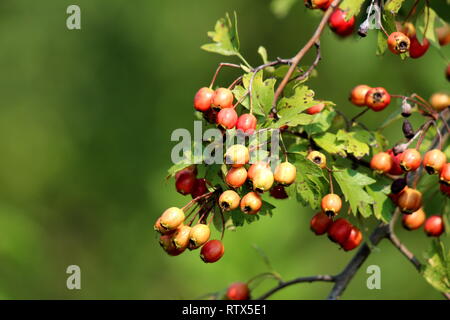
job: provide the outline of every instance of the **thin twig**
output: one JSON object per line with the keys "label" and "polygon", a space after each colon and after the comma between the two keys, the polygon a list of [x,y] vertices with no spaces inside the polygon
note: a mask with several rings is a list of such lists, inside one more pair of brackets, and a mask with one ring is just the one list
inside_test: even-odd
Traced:
{"label": "thin twig", "polygon": [[209,88],[212,88],[219,73],[221,69],[225,66],[236,68],[242,69],[241,68],[241,66],[236,64],[228,63],[220,63],[211,81]]}

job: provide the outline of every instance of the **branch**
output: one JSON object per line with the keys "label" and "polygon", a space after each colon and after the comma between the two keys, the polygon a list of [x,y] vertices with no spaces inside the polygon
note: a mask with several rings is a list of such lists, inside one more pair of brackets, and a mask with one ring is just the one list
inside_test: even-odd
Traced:
{"label": "branch", "polygon": [[314,276],[306,277],[301,277],[285,282],[281,281],[278,286],[275,287],[264,294],[255,300],[262,300],[266,299],[271,296],[271,295],[284,288],[294,284],[309,282],[307,283],[318,282],[335,282],[335,276],[327,275],[318,275]]}
{"label": "branch", "polygon": [[318,42],[322,32],[332,13],[342,0],[334,0],[330,6],[326,11],[323,16],[316,30],[313,35],[310,39],[305,45],[292,59],[292,63],[288,71],[278,87],[277,87],[272,104],[272,112],[277,118],[277,113],[276,106],[277,102],[283,91],[285,87],[288,83],[297,66],[306,53]]}

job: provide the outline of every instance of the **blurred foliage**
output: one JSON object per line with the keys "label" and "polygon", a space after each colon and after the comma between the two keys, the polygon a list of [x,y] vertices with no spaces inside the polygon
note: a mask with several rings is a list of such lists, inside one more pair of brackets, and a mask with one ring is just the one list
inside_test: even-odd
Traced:
{"label": "blurred foliage", "polygon": [[[287,280],[295,276],[338,272],[352,256],[325,239],[316,237],[309,230],[310,212],[293,200],[278,201],[273,217],[266,217],[242,230],[227,233],[225,238],[226,254],[218,264],[205,265],[195,252],[174,258],[166,256],[160,249],[152,228],[154,220],[166,207],[183,205],[187,200],[174,190],[173,181],[165,182],[166,167],[170,167],[171,131],[179,127],[193,128],[192,100],[197,88],[208,84],[221,58],[198,49],[208,41],[206,32],[226,12],[236,11],[239,17],[240,49],[253,65],[259,64],[258,46],[266,46],[269,58],[292,56],[308,38],[318,22],[316,13],[310,14],[298,0],[285,19],[279,20],[270,12],[270,1],[246,0],[211,1],[79,0],[42,1],[4,0],[0,3],[0,89],[0,150],[0,298],[18,299],[79,298],[191,299],[225,287],[232,281],[246,280],[267,269],[253,244],[264,250],[276,270]],[[375,57],[376,33],[370,33],[366,39],[339,39],[326,29],[322,41],[322,61],[318,68],[319,76],[309,82],[318,97],[336,102],[338,108],[351,117],[360,111],[348,103],[347,96],[350,89],[357,84],[382,85],[392,92],[406,94],[417,92],[426,97],[438,90],[449,90],[444,74],[445,60],[432,48],[422,59],[402,61],[392,54]],[[361,269],[344,294],[346,299],[432,299],[441,297],[388,242],[383,242],[364,265],[378,264],[382,271],[382,290],[367,290],[365,267]],[[275,298],[298,299],[320,299],[326,296],[331,285],[318,283],[293,286],[277,294]],[[421,231],[407,232],[399,229],[399,236],[419,257],[430,245],[430,241]],[[76,3],[82,8],[82,31],[69,31],[65,24],[67,6]],[[66,287],[66,267],[72,264],[80,265],[82,272],[82,291],[69,291]],[[387,109],[375,117],[366,116],[362,119],[372,130],[390,113]],[[384,130],[392,142],[400,139],[402,130],[395,126]],[[228,85],[236,76],[235,71],[229,70],[222,73],[217,81]],[[361,226],[366,233],[374,226],[370,224]],[[266,288],[272,284],[268,279],[258,290]],[[414,118],[413,124],[418,125],[420,119]]]}

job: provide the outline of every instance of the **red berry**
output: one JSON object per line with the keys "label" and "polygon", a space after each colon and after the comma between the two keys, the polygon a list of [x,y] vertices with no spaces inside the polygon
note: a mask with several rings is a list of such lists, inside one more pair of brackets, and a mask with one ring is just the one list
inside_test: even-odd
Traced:
{"label": "red berry", "polygon": [[241,167],[248,163],[250,156],[248,148],[243,145],[239,144],[237,144],[230,146],[226,151],[226,152],[224,156],[226,165],[227,164],[231,164],[232,167]]}
{"label": "red berry", "polygon": [[176,190],[180,193],[184,195],[190,194],[193,190],[196,179],[194,174],[192,172],[186,171],[185,172],[179,175],[175,182]]}
{"label": "red berry", "polygon": [[440,174],[440,182],[448,186],[450,186],[450,163],[446,163],[443,167]]}
{"label": "red berry", "polygon": [[220,110],[220,111],[217,115],[217,121],[216,119],[217,124],[225,129],[231,129],[235,127],[237,123],[238,119],[238,116],[236,112],[233,108],[227,108]]}
{"label": "red berry", "polygon": [[321,235],[326,233],[333,222],[334,221],[325,214],[321,212],[317,212],[312,218],[310,222],[310,229],[317,235]]}
{"label": "red berry", "polygon": [[380,173],[385,173],[389,172],[392,168],[393,164],[393,161],[391,157],[388,153],[384,152],[380,152],[380,153],[374,155],[371,160],[370,163],[370,167],[374,170]]}
{"label": "red berry", "polygon": [[449,185],[441,184],[440,185],[440,191],[445,195],[449,197],[450,197],[450,187]]}
{"label": "red berry", "polygon": [[277,185],[270,189],[270,194],[273,198],[278,199],[284,199],[288,198],[288,195],[285,190],[284,186],[280,185]]}
{"label": "red berry", "polygon": [[177,179],[182,175],[186,173],[192,173],[195,177],[197,174],[197,167],[195,165],[191,165],[175,173],[175,179]]}
{"label": "red berry", "polygon": [[242,114],[238,119],[236,127],[237,130],[240,130],[248,134],[253,134],[256,128],[257,122],[257,120],[255,116],[251,114]]}
{"label": "red berry", "polygon": [[329,194],[325,196],[324,196],[321,201],[321,207],[324,213],[328,216],[332,217],[338,214],[342,207],[342,201],[340,197],[338,195],[334,194]]}
{"label": "red berry", "polygon": [[348,238],[341,246],[345,251],[349,251],[354,249],[359,246],[362,241],[363,237],[361,232],[357,227],[353,226],[350,233]]}
{"label": "red berry", "polygon": [[211,108],[212,101],[214,94],[214,90],[211,89],[206,87],[202,87],[196,94],[194,98],[194,108],[199,111],[204,112]]}
{"label": "red berry", "polygon": [[250,297],[250,291],[248,286],[246,283],[238,282],[237,282],[230,285],[227,290],[227,294],[226,295],[229,300],[248,300]]}
{"label": "red berry", "polygon": [[429,151],[424,155],[423,164],[423,165],[428,174],[439,174],[446,163],[447,159],[446,155],[440,150],[438,149],[434,149]]}
{"label": "red berry", "polygon": [[347,13],[342,10],[338,8],[331,14],[329,21],[329,25],[332,30],[333,31],[340,36],[344,37],[350,35],[353,31],[355,23],[355,18],[353,15],[347,22]]}
{"label": "red berry", "polygon": [[254,176],[252,181],[253,185],[253,189],[258,192],[262,193],[269,190],[272,186],[274,182],[274,174],[273,174],[271,169],[262,169],[264,170],[259,170]]}
{"label": "red berry", "polygon": [[387,107],[390,103],[391,98],[388,92],[384,88],[380,87],[370,89],[366,94],[365,99],[365,105],[371,109],[376,112],[381,111]]}
{"label": "red berry", "polygon": [[247,214],[253,215],[258,213],[262,206],[262,200],[259,194],[255,192],[249,192],[243,197],[242,198],[240,204],[241,211]]}
{"label": "red berry", "polygon": [[403,215],[402,220],[402,224],[405,229],[410,230],[415,230],[421,227],[425,221],[426,219],[426,215],[422,208],[420,208],[420,209],[410,214],[407,214]]}
{"label": "red berry", "polygon": [[175,245],[173,241],[173,234],[169,234],[171,235],[161,235],[159,241],[160,246],[162,247],[165,252],[171,256],[175,256],[179,255],[184,252],[185,248],[177,248]]}
{"label": "red berry", "polygon": [[410,38],[410,44],[409,53],[410,57],[415,59],[419,58],[425,54],[429,48],[430,44],[430,43],[427,38],[423,38],[423,44],[420,43],[416,36]]}
{"label": "red berry", "polygon": [[185,219],[185,215],[182,209],[175,207],[171,207],[164,211],[160,218],[159,223],[162,229],[166,231],[170,231],[175,230],[183,223]]}
{"label": "red berry", "polygon": [[208,191],[206,180],[206,179],[201,178],[203,179],[196,179],[192,190],[191,193],[193,199],[194,199],[203,195],[207,193]]}
{"label": "red berry", "polygon": [[217,261],[223,256],[224,252],[224,247],[221,241],[217,240],[210,240],[204,244],[201,250],[200,256],[202,260],[206,263],[213,263]]}
{"label": "red berry", "polygon": [[404,53],[408,51],[410,47],[410,40],[404,33],[400,32],[394,32],[389,35],[387,42],[389,50],[395,54],[399,54]]}
{"label": "red berry", "polygon": [[307,8],[312,9],[320,9],[325,10],[331,5],[332,1],[333,0],[304,0],[304,3]]}
{"label": "red berry", "polygon": [[203,113],[203,118],[209,123],[213,124],[217,123],[217,119],[218,111],[211,108],[209,109]]}
{"label": "red berry", "polygon": [[330,240],[337,243],[341,245],[345,243],[348,239],[352,230],[352,226],[346,219],[340,218],[333,222],[333,224],[329,227],[328,232],[328,236]]}
{"label": "red berry", "polygon": [[349,99],[354,105],[359,106],[365,106],[365,97],[367,93],[371,88],[370,86],[364,85],[358,85],[352,89]]}
{"label": "red berry", "polygon": [[212,102],[214,107],[219,109],[230,108],[233,106],[233,101],[234,97],[233,94],[230,89],[224,88],[219,88],[215,90]]}
{"label": "red berry", "polygon": [[231,168],[228,172],[225,178],[226,183],[231,187],[234,188],[238,188],[242,186],[245,182],[247,179],[247,172],[245,168],[243,167],[238,167],[234,168]]}
{"label": "red berry", "polygon": [[260,170],[269,169],[270,169],[270,167],[268,163],[263,161],[258,161],[251,165],[248,171],[248,178],[252,180],[255,176]]}
{"label": "red berry", "polygon": [[450,81],[450,63],[449,63],[446,68],[445,73],[447,80]]}
{"label": "red berry", "polygon": [[436,215],[432,216],[430,216],[426,221],[424,227],[425,233],[429,236],[435,237],[439,237],[445,230],[444,222],[442,216]]}
{"label": "red berry", "polygon": [[325,105],[324,103],[319,103],[315,105],[307,109],[306,108],[306,113],[310,115],[313,115],[319,113],[324,109]]}
{"label": "red berry", "polygon": [[412,171],[414,171],[420,167],[421,163],[421,156],[419,152],[415,149],[408,149],[404,151],[400,157],[400,165],[403,170],[407,172]]}
{"label": "red berry", "polygon": [[401,175],[403,172],[402,168],[400,167],[400,163],[401,153],[395,155],[392,149],[390,149],[386,151],[391,157],[393,161],[393,164],[391,169],[389,172],[389,174],[394,175]]}

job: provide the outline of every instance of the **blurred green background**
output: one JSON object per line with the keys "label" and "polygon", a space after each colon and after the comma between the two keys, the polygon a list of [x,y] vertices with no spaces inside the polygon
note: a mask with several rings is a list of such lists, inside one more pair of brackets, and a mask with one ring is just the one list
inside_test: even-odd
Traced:
{"label": "blurred green background", "polygon": [[[198,250],[175,258],[166,255],[160,248],[152,227],[155,219],[166,207],[183,205],[188,199],[176,193],[173,182],[164,180],[170,164],[170,133],[176,128],[193,128],[192,100],[197,88],[208,84],[218,63],[222,61],[237,61],[202,51],[198,48],[208,41],[206,33],[225,12],[238,11],[242,52],[253,65],[261,63],[256,52],[259,45],[266,46],[270,57],[291,57],[311,34],[318,20],[298,2],[286,19],[279,20],[271,12],[268,0],[212,0],[56,1],[2,0],[0,6],[0,299],[92,298],[133,299],[190,299],[224,288],[232,281],[244,281],[268,269],[251,245],[256,244],[266,252],[275,268],[286,280],[297,276],[339,272],[353,255],[342,251],[325,238],[315,237],[309,230],[310,210],[300,206],[293,200],[279,201],[273,218],[265,217],[258,222],[225,236],[226,255],[219,263],[208,265],[199,260]],[[422,59],[402,61],[391,53],[382,58],[374,56],[376,41],[373,33],[365,39],[339,39],[326,29],[322,41],[323,59],[318,68],[320,76],[309,83],[318,96],[336,102],[339,109],[351,116],[360,111],[347,103],[348,92],[356,84],[382,85],[392,92],[403,94],[418,92],[427,98],[433,91],[449,89],[444,74],[445,62],[433,47]],[[349,286],[343,299],[440,299],[441,295],[423,280],[405,258],[385,241],[374,252]],[[293,286],[278,293],[274,298],[297,299],[323,299],[331,285],[318,283]],[[408,233],[399,229],[400,238],[419,256],[431,244],[422,231]],[[82,12],[82,31],[69,31],[66,27],[66,7],[78,3]],[[382,290],[367,290],[365,268],[371,264],[380,265],[382,272]],[[72,264],[80,265],[82,272],[82,291],[66,289],[66,267]],[[374,116],[365,115],[364,120],[372,129],[390,113],[385,111]],[[220,75],[218,84],[228,85],[238,74],[229,69]],[[388,134],[393,141],[400,138],[401,131],[394,127]],[[257,291],[275,284],[268,280]]]}

